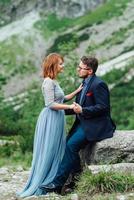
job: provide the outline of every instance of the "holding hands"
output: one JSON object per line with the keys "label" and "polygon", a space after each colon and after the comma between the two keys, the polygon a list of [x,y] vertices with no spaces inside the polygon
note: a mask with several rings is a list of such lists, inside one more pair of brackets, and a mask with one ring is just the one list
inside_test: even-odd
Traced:
{"label": "holding hands", "polygon": [[74,106],[73,109],[76,114],[78,114],[82,113],[82,108],[78,103],[74,102],[73,103]]}
{"label": "holding hands", "polygon": [[78,114],[82,113],[82,108],[78,103],[74,102],[72,103],[74,104],[69,105],[69,109],[73,109],[76,114]]}

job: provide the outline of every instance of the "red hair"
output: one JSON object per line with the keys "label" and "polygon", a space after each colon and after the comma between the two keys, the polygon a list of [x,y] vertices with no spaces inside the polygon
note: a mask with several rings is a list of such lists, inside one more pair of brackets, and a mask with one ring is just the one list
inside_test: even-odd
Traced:
{"label": "red hair", "polygon": [[59,60],[60,58],[63,62],[64,60],[63,58],[60,54],[56,53],[52,53],[48,55],[44,60],[42,64],[43,74],[44,79],[46,77],[50,77],[51,79],[55,79],[58,72],[58,66]]}

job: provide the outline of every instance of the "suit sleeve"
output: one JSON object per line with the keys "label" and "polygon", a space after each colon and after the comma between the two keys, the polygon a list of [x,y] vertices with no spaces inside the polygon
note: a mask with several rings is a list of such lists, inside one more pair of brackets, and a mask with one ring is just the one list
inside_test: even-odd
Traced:
{"label": "suit sleeve", "polygon": [[75,115],[76,114],[73,109],[66,109],[68,110],[64,110],[66,116],[67,115]]}
{"label": "suit sleeve", "polygon": [[92,118],[102,116],[106,113],[108,113],[110,109],[109,96],[109,91],[107,85],[103,82],[101,82],[101,84],[100,82],[94,90],[93,93],[94,95],[95,105],[90,106],[86,107],[83,107],[82,110],[81,116],[85,118]]}

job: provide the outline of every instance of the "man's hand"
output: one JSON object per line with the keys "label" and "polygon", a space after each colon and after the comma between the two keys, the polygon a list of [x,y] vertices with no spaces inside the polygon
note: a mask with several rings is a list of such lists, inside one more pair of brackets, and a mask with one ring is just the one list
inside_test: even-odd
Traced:
{"label": "man's hand", "polygon": [[73,109],[76,114],[78,114],[82,113],[82,107],[78,104],[75,102],[73,102],[74,106],[74,108]]}

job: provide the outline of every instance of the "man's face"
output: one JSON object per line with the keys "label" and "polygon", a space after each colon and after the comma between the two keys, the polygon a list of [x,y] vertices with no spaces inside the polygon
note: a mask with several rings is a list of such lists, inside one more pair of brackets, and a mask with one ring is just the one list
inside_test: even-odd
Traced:
{"label": "man's face", "polygon": [[80,62],[78,68],[77,67],[79,77],[82,78],[86,78],[90,75],[92,74],[92,69],[90,68],[85,64],[81,61]]}

